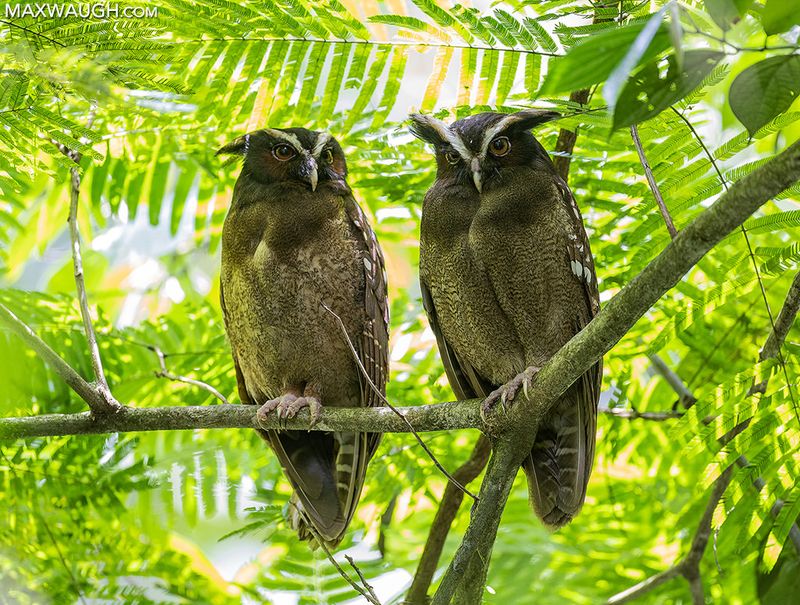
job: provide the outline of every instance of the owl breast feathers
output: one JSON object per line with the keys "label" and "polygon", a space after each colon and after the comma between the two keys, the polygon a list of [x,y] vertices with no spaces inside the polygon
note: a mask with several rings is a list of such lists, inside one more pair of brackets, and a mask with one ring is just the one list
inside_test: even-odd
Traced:
{"label": "owl breast feathers", "polygon": [[[559,115],[554,112],[527,110],[512,114],[482,113],[448,125],[429,116],[412,115],[412,132],[435,148],[438,177],[424,198],[421,229],[420,276],[423,301],[453,390],[459,398],[512,399],[520,386],[526,386],[532,375],[526,368],[539,368],[599,311],[599,296],[592,255],[578,208],[566,183],[558,176],[546,151],[528,130]],[[532,450],[522,465],[528,478],[530,500],[535,511],[548,527],[557,528],[571,520],[583,504],[594,455],[596,415],[602,372],[600,362],[574,383],[561,397],[540,425]]]}
{"label": "owl breast feathers", "polygon": [[[249,133],[222,148],[219,152],[245,156],[224,227],[222,241],[221,302],[236,371],[239,394],[244,403],[260,405],[259,413],[290,417],[306,406],[315,420],[323,406],[354,407],[380,405],[388,371],[388,306],[383,257],[374,233],[346,183],[346,162],[340,145],[327,133],[292,128],[283,130],[269,129]],[[301,538],[334,546],[340,541],[356,509],[368,463],[378,444],[378,434],[351,432],[259,431],[277,456],[293,488],[288,517]],[[366,374],[360,371],[353,349]]]}

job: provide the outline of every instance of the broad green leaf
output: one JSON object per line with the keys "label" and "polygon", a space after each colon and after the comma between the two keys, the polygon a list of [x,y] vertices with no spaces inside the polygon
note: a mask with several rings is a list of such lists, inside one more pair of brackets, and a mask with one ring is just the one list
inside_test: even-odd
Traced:
{"label": "broad green leaf", "polygon": [[762,24],[766,33],[772,35],[788,31],[795,25],[800,24],[800,3],[794,0],[767,0],[766,4],[761,12],[761,18]]}
{"label": "broad green leaf", "polygon": [[[582,40],[563,57],[553,59],[542,89],[542,94],[552,94],[569,92],[590,86],[604,81],[627,55],[631,47],[645,28],[645,22],[618,28],[612,28],[590,36]],[[639,57],[637,63],[650,59],[667,49],[670,44],[668,29],[662,25],[654,34],[646,49]]]}
{"label": "broad green leaf", "polygon": [[[665,7],[650,17],[626,52],[624,56],[614,68],[603,86],[603,95],[611,109],[615,106],[619,92],[627,80],[635,66],[639,64],[643,56],[661,27],[667,7]],[[672,31],[670,27],[670,34],[672,37]]]}
{"label": "broad green leaf", "polygon": [[670,16],[669,24],[671,41],[674,49],[678,67],[683,70],[684,51],[682,39],[683,39],[683,29],[680,22],[680,9],[677,3],[672,2],[667,6]]}
{"label": "broad green leaf", "polygon": [[711,71],[724,56],[722,52],[706,50],[694,50],[685,52],[683,71],[679,68],[676,55],[671,55],[666,59],[668,68],[665,74],[662,68],[663,60],[655,60],[643,66],[633,74],[620,95],[614,111],[614,129],[629,126],[652,118],[693,91]]}
{"label": "broad green leaf", "polygon": [[[720,28],[726,31],[739,21],[744,15],[753,3],[753,0],[704,0],[705,7],[711,17]],[[778,1],[785,2],[783,0]]]}
{"label": "broad green leaf", "polygon": [[730,106],[736,116],[751,135],[781,113],[787,110],[800,92],[800,55],[783,55],[765,59],[751,66],[738,75],[731,86],[729,96]]}

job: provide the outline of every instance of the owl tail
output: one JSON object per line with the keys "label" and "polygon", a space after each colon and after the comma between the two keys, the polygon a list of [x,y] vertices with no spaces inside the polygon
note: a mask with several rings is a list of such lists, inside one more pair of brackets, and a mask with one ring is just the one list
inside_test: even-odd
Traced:
{"label": "owl tail", "polygon": [[537,515],[549,529],[555,530],[570,522],[578,513],[584,502],[594,456],[596,416],[591,389],[585,388],[588,377],[581,378],[563,395],[540,425],[531,453],[522,464],[528,480],[529,499]]}
{"label": "owl tail", "polygon": [[317,542],[321,539],[330,549],[339,544],[357,506],[366,468],[367,458],[366,435],[361,433],[331,433],[296,431],[266,431],[266,435],[295,491],[290,501],[287,517],[290,524],[297,532],[301,539]]}

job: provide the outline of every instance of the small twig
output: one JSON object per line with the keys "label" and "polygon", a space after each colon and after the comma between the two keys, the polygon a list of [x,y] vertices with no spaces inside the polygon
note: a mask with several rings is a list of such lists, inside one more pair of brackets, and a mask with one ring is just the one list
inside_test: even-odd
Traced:
{"label": "small twig", "polygon": [[294,507],[295,510],[305,521],[307,528],[314,537],[318,545],[324,552],[329,561],[332,563],[340,575],[361,595],[370,603],[374,605],[381,605],[371,586],[366,581],[365,577],[355,564],[351,557],[347,556],[345,557],[353,567],[364,585],[363,587],[349,576],[336,560],[326,545],[324,540],[307,517],[303,509],[297,506],[294,502],[290,501],[290,505]]}
{"label": "small twig", "polygon": [[651,591],[673,578],[681,574],[677,564],[662,572],[660,572],[627,589],[616,594],[607,601],[607,605],[615,605],[627,602]]}
{"label": "small twig", "polygon": [[181,375],[175,374],[168,370],[166,363],[166,356],[160,348],[153,345],[144,345],[149,349],[155,353],[159,362],[160,370],[154,372],[156,377],[163,378],[191,385],[207,391],[224,404],[230,403],[225,396],[220,393],[216,388],[202,381]]}
{"label": "small twig", "polygon": [[4,305],[0,302],[0,319],[16,334],[32,348],[64,381],[72,389],[84,400],[94,415],[99,411],[104,411],[107,403],[100,395],[95,387],[89,383],[73,368],[68,364],[42,339],[26,324]]}
{"label": "small twig", "polygon": [[658,412],[640,412],[635,409],[608,408],[600,410],[601,413],[611,416],[624,419],[640,419],[654,421],[664,421],[681,418],[684,414],[678,411]]}
{"label": "small twig", "polygon": [[670,235],[673,240],[677,235],[677,230],[656,181],[642,145],[636,124],[630,126],[631,135],[646,176],[649,185],[663,218]]}
{"label": "small twig", "polygon": [[780,50],[791,50],[796,51],[800,49],[800,46],[796,45],[781,45],[769,46],[765,44],[760,47],[744,47],[734,44],[723,38],[704,32],[698,28],[686,32],[690,34],[701,36],[727,46],[732,49],[738,52],[762,52]]}
{"label": "small twig", "polygon": [[648,356],[654,368],[665,380],[674,391],[678,394],[680,404],[687,409],[693,405],[697,400],[693,394],[688,388],[683,381],[666,363],[658,354],[655,353]]}
{"label": "small twig", "polygon": [[345,340],[363,376],[371,388],[388,408],[404,420],[413,435],[434,464],[447,478],[451,482],[459,489],[472,498],[477,501],[478,497],[466,488],[451,475],[438,460],[410,422],[403,413],[390,403],[382,392],[378,388],[371,379],[361,361],[355,348],[350,339],[345,325],[340,317],[331,309],[323,303],[321,304],[336,320],[345,338]]}
{"label": "small twig", "polygon": [[379,602],[378,598],[372,586],[368,582],[362,571],[360,569],[356,564],[353,559],[350,555],[345,555],[345,558],[360,578],[362,584],[370,594],[374,598],[375,602]]}
{"label": "small twig", "polygon": [[[463,500],[463,493],[454,487],[452,483],[447,483],[439,507],[432,523],[424,549],[419,561],[415,575],[404,602],[410,605],[424,605],[427,601],[427,594],[437,568],[446,539]],[[485,436],[480,435],[468,460],[452,474],[460,482],[466,485],[477,477],[486,465],[491,451],[491,444]]]}
{"label": "small twig", "polygon": [[[674,377],[668,382],[679,396],[688,395],[692,403],[688,405],[687,409],[697,401],[693,394],[676,373],[661,360],[665,370]],[[800,528],[795,522],[790,529],[789,536],[793,543],[796,550],[800,554]],[[729,441],[737,434],[748,427],[751,420],[747,419],[722,438]],[[770,510],[770,514],[776,518],[785,504],[781,499],[777,499]],[[751,480],[754,487],[759,493],[767,484],[762,477],[758,476]],[[757,392],[763,394],[766,390],[768,379],[758,385],[751,387],[749,395],[753,395]],[[746,468],[751,464],[745,455],[740,455],[735,462],[741,468]],[[710,417],[703,420],[704,424],[711,422],[714,417]],[[773,331],[767,341],[773,337]],[[787,308],[785,304],[781,313]],[[761,358],[762,362],[769,358]],[[762,354],[766,347],[762,348]]]}
{"label": "small twig", "polygon": [[[687,117],[671,105],[672,110],[684,123],[698,142],[717,175],[723,189],[727,194],[730,190],[727,181],[720,169],[716,160],[691,122]],[[760,289],[762,297],[773,333],[777,327],[769,303],[766,292],[744,224],[739,224],[738,229],[742,232]],[[796,419],[800,420],[794,395],[784,359],[778,346],[776,356],[783,371]],[[763,387],[754,383],[751,393]]]}
{"label": "small twig", "polygon": [[[106,413],[117,409],[121,406],[112,395],[104,372],[96,335],[92,321],[88,300],[83,270],[80,235],[77,220],[81,178],[78,165],[82,156],[78,151],[69,149],[65,146],[57,143],[59,150],[76,164],[70,170],[71,179],[69,212],[67,220],[70,234],[74,276],[79,304],[95,380],[95,387],[103,403],[94,412]],[[94,110],[91,109],[88,121],[89,129],[94,119]]]}

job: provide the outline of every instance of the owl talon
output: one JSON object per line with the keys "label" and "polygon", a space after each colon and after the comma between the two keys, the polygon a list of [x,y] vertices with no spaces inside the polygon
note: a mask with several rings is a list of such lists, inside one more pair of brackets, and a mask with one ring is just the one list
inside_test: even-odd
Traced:
{"label": "owl talon", "polygon": [[304,396],[295,399],[287,406],[283,410],[283,418],[294,418],[301,409],[308,407],[310,412],[310,420],[309,429],[316,425],[321,416],[322,405],[316,397],[310,396]]}
{"label": "owl talon", "polygon": [[291,416],[287,415],[287,411],[291,409],[295,406],[297,401],[303,398],[291,393],[285,393],[279,397],[269,400],[262,405],[257,412],[257,419],[260,424],[265,423],[269,414],[274,410],[279,420],[279,425],[283,428],[285,425],[284,420],[289,417],[293,417],[293,413]]}
{"label": "owl talon", "polygon": [[507,413],[508,409],[513,402],[521,387],[527,400],[528,397],[528,389],[540,368],[531,366],[516,376],[511,380],[494,391],[484,400],[481,406],[481,416],[485,422],[488,416],[493,412],[499,403],[504,412]]}

